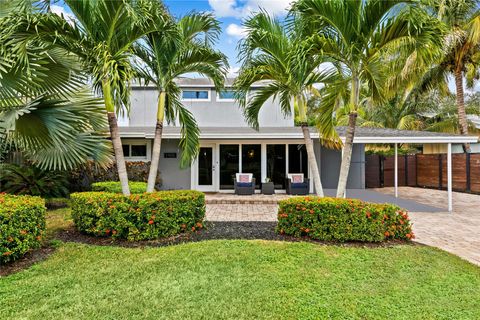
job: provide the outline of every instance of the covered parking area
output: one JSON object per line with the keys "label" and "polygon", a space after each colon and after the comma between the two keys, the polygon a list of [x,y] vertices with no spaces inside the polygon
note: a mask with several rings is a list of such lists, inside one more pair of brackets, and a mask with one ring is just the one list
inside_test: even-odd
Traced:
{"label": "covered parking area", "polygon": [[[393,199],[383,202],[388,202],[395,203],[399,205],[406,204],[405,208],[408,209],[409,205],[399,198],[398,177],[398,147],[402,144],[412,144],[417,145],[422,144],[440,144],[447,145],[447,208],[448,212],[453,212],[452,181],[452,145],[456,144],[473,143],[478,143],[478,136],[465,136],[452,134],[420,131],[399,130],[379,128],[365,128],[357,127],[354,140],[354,144],[389,144],[394,146],[394,186]],[[364,200],[375,202],[376,197],[384,197],[376,195],[374,191],[370,194],[366,190],[362,190],[358,197]],[[339,136],[344,137],[346,129],[345,127],[338,127]],[[345,195],[349,197],[357,197],[354,195],[360,191],[355,191]],[[432,212],[430,211],[419,210],[423,212]],[[410,211],[420,211],[410,209]]]}

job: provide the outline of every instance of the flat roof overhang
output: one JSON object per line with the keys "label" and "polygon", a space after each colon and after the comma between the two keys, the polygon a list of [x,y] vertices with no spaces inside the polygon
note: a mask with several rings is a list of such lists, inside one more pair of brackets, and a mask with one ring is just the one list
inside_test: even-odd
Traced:
{"label": "flat roof overhang", "polygon": [[[467,143],[478,143],[479,138],[476,136],[465,136],[432,132],[397,130],[393,129],[371,128],[367,128],[357,127],[354,139],[354,144],[379,144],[400,143],[423,144]],[[277,139],[275,140],[303,139],[303,134],[300,127],[277,127],[261,128],[257,131],[248,127],[204,127],[200,129],[200,139],[209,140],[236,140]],[[122,138],[139,138],[154,139],[154,127],[129,127],[120,127],[120,134]],[[179,139],[181,135],[179,127],[165,126],[161,137],[165,139]],[[319,135],[315,128],[310,128],[311,138],[318,139]],[[337,130],[342,140],[344,140],[345,127],[338,127]]]}

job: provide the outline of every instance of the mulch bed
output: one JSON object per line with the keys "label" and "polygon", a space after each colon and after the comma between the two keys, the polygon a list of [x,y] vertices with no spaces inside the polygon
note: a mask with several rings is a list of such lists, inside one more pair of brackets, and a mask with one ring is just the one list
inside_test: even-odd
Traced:
{"label": "mulch bed", "polygon": [[[253,221],[241,222],[229,222],[206,222],[204,229],[195,232],[182,234],[168,238],[156,240],[142,241],[137,241],[133,242],[124,240],[114,240],[108,237],[96,237],[80,233],[73,226],[58,232],[54,238],[66,242],[72,242],[103,246],[115,246],[131,248],[140,247],[159,247],[179,244],[183,243],[217,239],[242,239],[251,240],[255,239],[297,242],[301,241],[315,243],[321,245],[330,245],[356,247],[366,247],[370,248],[389,247],[396,245],[403,244],[417,245],[417,243],[401,241],[392,241],[377,243],[351,242],[343,243],[329,242],[312,240],[308,238],[297,238],[289,236],[280,235],[275,232],[276,222],[257,222]],[[30,266],[35,263],[45,259],[56,250],[53,246],[47,246],[33,251],[27,254],[22,258],[10,264],[0,267],[0,276],[8,275],[22,270]]]}

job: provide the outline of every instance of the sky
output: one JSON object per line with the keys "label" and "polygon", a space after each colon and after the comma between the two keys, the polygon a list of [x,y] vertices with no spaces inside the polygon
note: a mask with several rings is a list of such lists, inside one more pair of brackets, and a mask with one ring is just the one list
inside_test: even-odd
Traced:
{"label": "sky", "polygon": [[[228,56],[230,67],[230,75],[234,75],[238,70],[239,64],[237,56],[237,46],[238,42],[243,36],[242,20],[248,17],[261,8],[275,16],[282,17],[286,15],[289,4],[292,0],[164,0],[163,2],[167,7],[171,14],[176,17],[181,17],[193,11],[202,12],[212,12],[221,23],[222,33],[216,46],[221,51]],[[67,17],[69,16],[69,10],[62,3],[58,3],[52,6],[52,11],[59,14],[62,13]]]}

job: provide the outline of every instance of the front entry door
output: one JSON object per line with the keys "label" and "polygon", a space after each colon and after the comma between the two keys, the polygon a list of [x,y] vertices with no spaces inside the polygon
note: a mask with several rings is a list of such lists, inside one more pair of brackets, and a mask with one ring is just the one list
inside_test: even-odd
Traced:
{"label": "front entry door", "polygon": [[196,182],[197,190],[209,192],[210,191],[215,191],[215,183],[216,179],[215,168],[215,145],[202,145],[200,148],[198,157],[197,162],[197,168]]}

